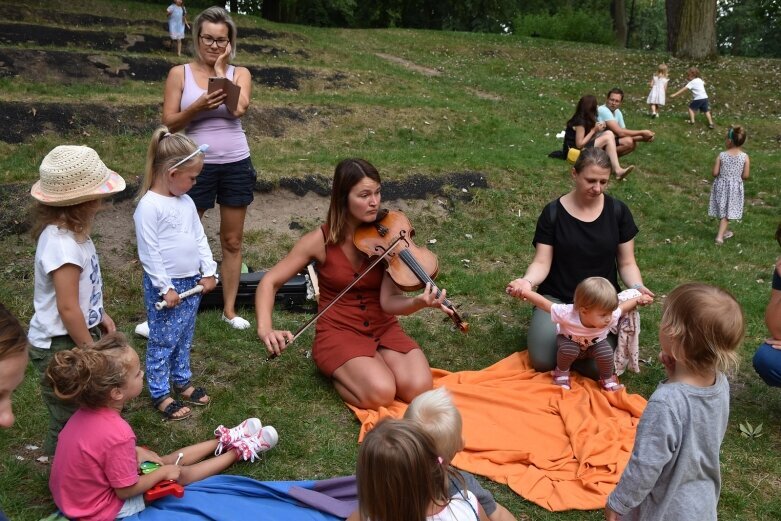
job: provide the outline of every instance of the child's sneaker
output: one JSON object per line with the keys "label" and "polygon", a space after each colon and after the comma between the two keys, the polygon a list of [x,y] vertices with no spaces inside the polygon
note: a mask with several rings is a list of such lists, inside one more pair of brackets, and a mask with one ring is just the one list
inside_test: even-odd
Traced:
{"label": "child's sneaker", "polygon": [[612,392],[617,391],[624,388],[624,385],[619,383],[617,375],[613,374],[610,378],[598,380],[603,390]]}
{"label": "child's sneaker", "polygon": [[567,390],[571,389],[570,384],[570,371],[565,371],[559,370],[558,367],[553,371],[551,372],[553,379],[553,383]]}
{"label": "child's sneaker", "polygon": [[233,449],[236,450],[238,458],[246,461],[254,462],[257,457],[258,459],[260,454],[273,448],[278,443],[278,434],[274,427],[270,426],[265,426],[257,433],[251,436],[243,438],[233,444]]}
{"label": "child's sneaker", "polygon": [[215,456],[220,454],[226,449],[233,447],[239,440],[253,436],[260,432],[262,428],[262,424],[258,418],[248,418],[236,427],[229,429],[220,424],[214,431],[215,437],[220,441],[215,451]]}

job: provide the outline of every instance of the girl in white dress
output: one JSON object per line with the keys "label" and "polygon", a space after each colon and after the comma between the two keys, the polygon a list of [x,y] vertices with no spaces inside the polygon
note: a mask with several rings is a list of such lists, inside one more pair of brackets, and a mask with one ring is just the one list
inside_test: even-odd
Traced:
{"label": "girl in white dress", "polygon": [[720,221],[715,243],[720,246],[725,240],[734,236],[733,232],[728,229],[729,220],[738,220],[742,218],[744,202],[744,190],[743,181],[749,178],[750,164],[748,155],[741,150],[746,138],[746,131],[740,126],[731,126],[725,139],[727,150],[719,153],[713,169],[713,175],[716,179],[713,184],[709,204],[709,216],[718,217]]}
{"label": "girl in white dress", "polygon": [[658,118],[658,108],[665,105],[666,97],[666,92],[668,81],[668,68],[666,64],[662,63],[658,67],[656,74],[654,74],[650,83],[651,90],[647,99],[647,103],[650,105],[651,117]]}

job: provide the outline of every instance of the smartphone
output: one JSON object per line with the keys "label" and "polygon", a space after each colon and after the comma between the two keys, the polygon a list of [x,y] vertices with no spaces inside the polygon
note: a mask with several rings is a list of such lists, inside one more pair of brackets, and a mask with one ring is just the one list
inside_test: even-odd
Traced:
{"label": "smartphone", "polygon": [[231,112],[235,112],[237,108],[241,88],[230,80],[224,77],[210,77],[208,80],[208,94],[221,89],[227,94],[224,103]]}

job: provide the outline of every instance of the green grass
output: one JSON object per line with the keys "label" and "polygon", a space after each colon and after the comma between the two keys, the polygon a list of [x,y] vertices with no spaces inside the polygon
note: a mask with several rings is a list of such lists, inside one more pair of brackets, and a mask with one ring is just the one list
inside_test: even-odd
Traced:
{"label": "green grass", "polygon": [[[749,360],[765,333],[763,320],[773,262],[779,251],[771,238],[779,219],[779,136],[781,60],[724,58],[700,65],[712,102],[717,131],[683,124],[688,98],[671,99],[656,121],[645,117],[648,80],[661,60],[671,65],[671,89],[678,90],[688,63],[657,53],[618,50],[610,47],[491,35],[402,30],[342,30],[280,25],[238,16],[240,26],[256,26],[284,34],[270,44],[309,53],[309,59],[286,53],[277,58],[240,52],[236,63],[301,67],[319,73],[297,92],[254,86],[253,107],[316,108],[318,115],[288,128],[282,138],[260,136],[247,129],[255,165],[265,179],[330,173],[339,158],[361,156],[377,165],[385,179],[468,170],[484,172],[491,188],[470,190],[471,200],[462,199],[458,188],[438,197],[447,207],[447,216],[427,219],[431,211],[412,215],[421,243],[433,237],[441,268],[440,283],[469,318],[473,330],[465,337],[451,333],[449,324],[428,310],[402,320],[406,329],[421,343],[433,366],[453,370],[475,370],[492,364],[524,345],[530,310],[502,293],[506,282],[522,273],[534,253],[530,242],[541,206],[570,188],[566,163],[545,157],[561,143],[556,137],[582,94],[593,93],[599,97],[616,84],[627,92],[623,110],[630,128],[654,128],[658,138],[623,160],[639,167],[627,182],[610,186],[610,193],[628,203],[641,230],[635,244],[645,283],[661,297],[682,282],[698,279],[733,291],[744,308],[748,329],[739,373],[733,378],[731,419],[722,452],[723,483],[719,519],[763,520],[781,517],[781,393],[764,385],[754,373]],[[259,464],[235,466],[231,471],[262,479],[310,479],[354,472],[358,424],[306,355],[312,338],[309,332],[282,357],[269,363],[253,332],[227,332],[216,311],[199,315],[192,363],[216,401],[185,424],[161,424],[143,397],[132,403],[128,417],[140,440],[164,452],[207,437],[217,423],[234,423],[253,413],[280,431],[281,444]],[[0,432],[0,505],[12,519],[38,519],[53,510],[46,485],[47,469],[23,450],[26,444],[40,445],[46,419],[33,369],[15,396],[18,421],[12,430]],[[729,123],[747,126],[752,178],[747,183],[744,221],[735,225],[736,237],[719,249],[712,245],[717,223],[707,217],[710,171]],[[86,136],[41,134],[19,145],[0,143],[0,182],[33,183],[41,157],[57,143],[75,141],[96,147],[105,161],[128,177],[141,174],[148,136],[90,133]],[[3,78],[1,99],[150,105],[161,102],[162,83],[122,82],[119,86],[39,83]],[[0,238],[0,290],[4,302],[26,322],[31,318],[34,245],[27,235]],[[105,273],[106,307],[127,334],[143,314],[139,265],[130,263]],[[80,0],[73,2],[25,2],[57,10],[162,20],[159,5]],[[266,231],[248,233],[245,251],[250,265],[269,268],[289,249],[295,237]],[[507,487],[482,480],[519,519],[601,519],[601,512],[551,514],[514,495]],[[644,308],[640,358],[655,358],[660,305]],[[632,391],[648,397],[662,376],[662,367],[655,362],[623,380]],[[441,72],[439,76],[425,76],[375,56],[386,53]],[[275,325],[296,330],[309,316],[277,311]],[[739,422],[764,423],[765,435],[753,441],[739,436]],[[322,220],[323,207],[306,218],[307,229]],[[126,245],[113,245],[96,236],[98,251]],[[322,79],[336,72],[347,76],[340,84]],[[143,353],[145,344],[133,338],[134,345]]]}

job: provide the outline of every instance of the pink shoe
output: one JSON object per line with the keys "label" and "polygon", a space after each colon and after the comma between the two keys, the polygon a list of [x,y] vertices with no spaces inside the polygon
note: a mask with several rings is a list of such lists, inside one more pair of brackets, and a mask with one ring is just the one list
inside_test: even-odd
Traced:
{"label": "pink shoe", "polygon": [[553,383],[565,389],[570,390],[570,371],[565,371],[559,370],[558,367],[553,371],[551,372],[553,379]]}
{"label": "pink shoe", "polygon": [[259,455],[273,448],[278,443],[278,434],[274,427],[270,426],[264,426],[260,432],[248,437],[243,438],[234,443],[232,448],[236,451],[238,458],[247,461],[254,462]]}
{"label": "pink shoe", "polygon": [[624,385],[619,383],[617,375],[613,374],[610,378],[598,380],[603,390],[612,392],[617,391],[624,388]]}
{"label": "pink shoe", "polygon": [[234,446],[241,439],[253,436],[261,431],[262,425],[258,418],[248,418],[236,427],[229,429],[220,424],[214,431],[215,437],[220,441],[215,451],[215,456],[220,454],[225,450]]}

